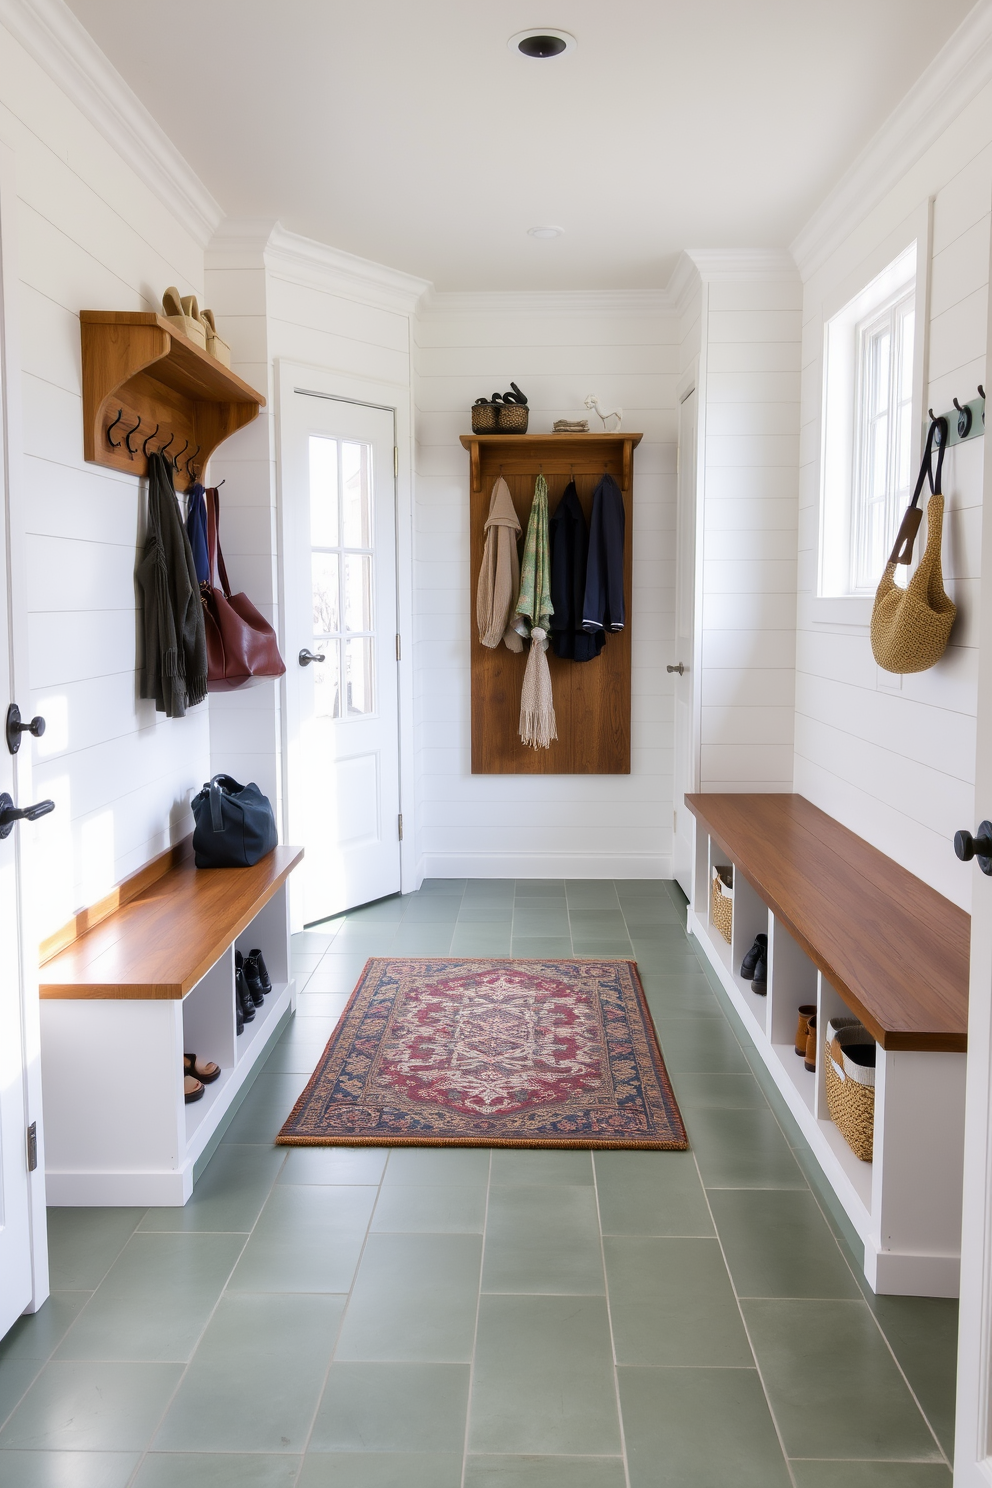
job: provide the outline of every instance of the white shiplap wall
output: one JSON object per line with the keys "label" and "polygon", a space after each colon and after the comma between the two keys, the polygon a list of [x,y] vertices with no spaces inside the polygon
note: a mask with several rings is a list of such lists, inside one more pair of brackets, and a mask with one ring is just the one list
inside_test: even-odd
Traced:
{"label": "white shiplap wall", "polygon": [[947,588],[960,610],[949,648],[936,668],[898,681],[875,667],[865,624],[837,625],[815,601],[818,517],[823,306],[839,285],[870,278],[881,245],[898,240],[901,224],[912,223],[929,197],[933,198],[929,373],[923,404],[943,413],[956,395],[963,403],[986,378],[986,333],[992,157],[992,89],[986,86],[806,282],[804,299],[801,487],[795,788],[964,908],[970,908],[971,871],[955,860],[950,841],[958,827],[974,828],[976,630],[984,438],[950,449],[944,463],[946,510],[943,556]]}
{"label": "white shiplap wall", "polygon": [[[676,420],[675,395],[679,356],[677,319],[666,295],[462,295],[435,295],[415,320],[416,479],[416,735],[420,864],[428,876],[658,877],[671,871],[671,684],[664,671],[673,633]],[[555,418],[585,416],[584,397],[597,393],[604,408],[624,407],[624,428],[644,432],[635,456],[634,489],[632,772],[629,776],[472,776],[470,766],[468,459],[457,438],[470,428],[469,408],[476,397],[507,389],[511,378],[529,395],[531,432],[549,431]]]}
{"label": "white shiplap wall", "polygon": [[170,210],[12,36],[0,29],[0,131],[15,155],[23,385],[25,550],[30,694],[18,698],[23,713],[42,712],[49,723],[44,739],[35,744],[34,791],[55,798],[58,811],[34,828],[45,892],[37,922],[44,933],[190,829],[188,799],[209,765],[207,706],[170,722],[137,696],[136,664],[139,652],[133,571],[143,536],[144,498],[137,479],[83,463],[79,309],[154,310],[166,284],[197,293],[202,287],[202,249],[178,213]]}

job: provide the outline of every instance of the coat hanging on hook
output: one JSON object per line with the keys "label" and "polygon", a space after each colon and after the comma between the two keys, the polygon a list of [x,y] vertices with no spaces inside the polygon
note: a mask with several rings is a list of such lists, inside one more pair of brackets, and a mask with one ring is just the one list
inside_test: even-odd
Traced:
{"label": "coat hanging on hook", "polygon": [[543,475],[538,475],[527,530],[521,570],[520,592],[516,608],[515,628],[530,644],[521,695],[519,731],[522,742],[534,748],[548,748],[557,735],[550,671],[547,658],[548,636],[553,609],[550,594],[550,564],[547,485]]}
{"label": "coat hanging on hook", "polygon": [[524,643],[512,624],[520,588],[520,573],[517,546],[521,528],[507,484],[501,475],[494,484],[488,518],[485,525],[485,543],[477,590],[476,613],[480,643],[491,649],[499,646],[501,639],[510,651],[522,653]]}

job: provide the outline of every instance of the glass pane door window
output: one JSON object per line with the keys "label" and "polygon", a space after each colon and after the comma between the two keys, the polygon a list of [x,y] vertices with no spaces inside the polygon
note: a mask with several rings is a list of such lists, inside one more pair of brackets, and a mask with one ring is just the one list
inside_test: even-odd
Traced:
{"label": "glass pane door window", "polygon": [[314,716],[341,720],[370,716],[376,712],[375,680],[376,644],[373,575],[374,566],[373,453],[371,444],[310,434],[309,441],[309,465],[313,642],[311,649],[325,656],[324,663],[314,663]]}
{"label": "glass pane door window", "polygon": [[909,501],[911,481],[913,360],[915,319],[913,294],[906,295],[858,327],[858,406],[855,499],[852,527],[852,592],[869,594],[875,592],[905,506]]}

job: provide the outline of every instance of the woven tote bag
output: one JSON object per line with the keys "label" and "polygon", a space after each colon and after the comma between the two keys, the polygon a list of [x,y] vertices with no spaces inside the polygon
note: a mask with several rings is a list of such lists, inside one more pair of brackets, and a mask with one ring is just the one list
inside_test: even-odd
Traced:
{"label": "woven tote bag", "polygon": [[[926,449],[912,502],[906,513],[875,598],[870,630],[872,650],[876,663],[885,670],[899,675],[923,671],[934,666],[945,650],[958,611],[944,590],[941,563],[942,526],[944,503],[941,487],[941,470],[948,425],[944,418],[931,421]],[[896,565],[911,563],[915,538],[923,517],[918,503],[925,478],[932,492],[927,507],[927,541],[920,563],[905,589],[895,583]],[[938,433],[936,473],[932,468],[932,450]]]}

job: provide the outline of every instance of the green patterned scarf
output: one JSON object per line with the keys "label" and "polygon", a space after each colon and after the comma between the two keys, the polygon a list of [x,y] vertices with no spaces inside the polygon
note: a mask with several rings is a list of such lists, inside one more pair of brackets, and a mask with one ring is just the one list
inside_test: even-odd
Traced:
{"label": "green patterned scarf", "polygon": [[542,474],[536,480],[533,501],[528,523],[521,565],[520,587],[514,627],[525,639],[529,638],[533,628],[538,627],[547,633],[553,611],[550,594],[550,555],[547,484]]}

